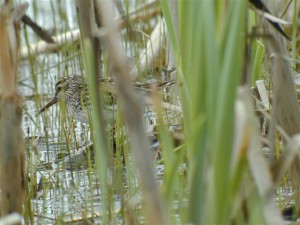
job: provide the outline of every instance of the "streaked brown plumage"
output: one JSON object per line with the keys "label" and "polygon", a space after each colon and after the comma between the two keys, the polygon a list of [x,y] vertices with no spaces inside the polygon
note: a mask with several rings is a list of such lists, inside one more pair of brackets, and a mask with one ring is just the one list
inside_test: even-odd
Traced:
{"label": "streaked brown plumage", "polygon": [[90,111],[89,107],[90,103],[90,97],[89,99],[88,89],[83,77],[76,75],[62,78],[55,84],[55,95],[52,100],[43,107],[38,113],[39,114],[43,112],[50,107],[56,103],[63,101],[66,106],[67,113],[75,119],[84,123],[88,123],[89,119],[88,121]]}
{"label": "streaked brown plumage", "polygon": [[[38,113],[38,115],[43,112],[49,108],[53,105],[59,102],[64,102],[66,106],[67,114],[75,119],[84,123],[89,123],[90,109],[91,111],[90,104],[91,106],[90,100],[90,96],[88,92],[88,88],[84,77],[77,75],[72,75],[74,76],[63,77],[56,83],[55,88],[55,96],[43,107],[42,107]],[[115,106],[110,104],[104,104],[105,107],[104,112],[104,117],[107,119],[111,119],[113,116],[113,111],[115,111]],[[135,86],[137,90],[145,91],[149,90],[150,84],[136,84]],[[105,81],[105,83],[103,79],[99,83],[108,84],[104,85],[104,89],[112,89],[112,81]],[[159,83],[158,86],[164,86],[169,85],[175,83],[172,81],[169,82]],[[112,94],[115,91],[111,90]]]}

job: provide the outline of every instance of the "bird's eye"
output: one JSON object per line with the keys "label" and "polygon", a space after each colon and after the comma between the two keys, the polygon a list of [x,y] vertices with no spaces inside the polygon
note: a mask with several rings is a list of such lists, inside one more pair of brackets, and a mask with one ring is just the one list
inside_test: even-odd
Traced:
{"label": "bird's eye", "polygon": [[56,86],[56,92],[60,92],[62,88],[60,87],[62,86],[58,86],[57,88]]}

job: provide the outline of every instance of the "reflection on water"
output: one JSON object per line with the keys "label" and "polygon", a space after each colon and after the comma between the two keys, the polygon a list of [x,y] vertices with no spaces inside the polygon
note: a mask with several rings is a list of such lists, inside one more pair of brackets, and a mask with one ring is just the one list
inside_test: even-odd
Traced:
{"label": "reflection on water", "polygon": [[[74,169],[63,163],[56,163],[60,153],[75,154],[84,146],[90,142],[90,129],[88,125],[84,125],[69,118],[64,118],[56,104],[41,115],[36,116],[38,109],[54,95],[54,85],[58,78],[66,74],[80,74],[82,70],[78,51],[70,52],[63,54],[59,52],[30,57],[30,59],[20,62],[19,73],[19,92],[24,96],[23,111],[23,121],[22,126],[26,142],[26,157],[28,168],[28,176],[39,183],[39,191],[36,198],[32,199],[32,209],[34,213],[34,224],[54,224],[60,217],[64,221],[78,220],[79,224],[101,224],[101,213],[102,201],[100,185],[93,168]],[[78,25],[75,11],[74,1],[70,0],[61,1],[33,0],[30,4],[27,14],[53,35],[59,34],[73,29],[77,29]],[[120,196],[113,195],[113,209],[117,216],[120,209]],[[28,43],[33,43],[39,41],[27,27]],[[161,178],[163,171],[163,166],[157,166],[157,176]],[[153,115],[147,113],[150,123],[155,123]],[[122,223],[121,219],[116,216],[114,224]],[[26,40],[22,34],[22,46],[26,46]],[[80,218],[90,218],[82,222]]]}
{"label": "reflection on water", "polygon": [[[30,178],[35,177],[32,173],[36,173],[36,181],[40,183],[40,190],[37,197],[32,200],[32,209],[34,213],[34,224],[54,224],[60,216],[65,221],[69,221],[82,218],[91,218],[91,224],[97,223],[101,223],[99,216],[101,216],[101,192],[99,188],[99,183],[93,169],[75,170],[66,170],[63,165],[58,165],[53,163],[57,158],[58,154],[62,152],[69,153],[74,153],[78,148],[89,141],[89,127],[68,119],[62,124],[62,118],[59,110],[59,106],[55,106],[50,109],[43,115],[36,117],[36,113],[41,106],[54,95],[54,85],[56,80],[63,75],[66,70],[70,73],[80,73],[80,65],[78,62],[78,54],[73,57],[68,58],[59,53],[44,54],[31,58],[32,62],[30,66],[29,60],[22,61],[20,65],[19,82],[19,90],[24,97],[23,110],[23,121],[22,126],[26,140],[26,146],[29,150],[26,157],[31,166],[37,169],[30,169]],[[78,28],[76,16],[74,8],[74,1],[69,0],[52,2],[47,0],[40,1],[32,1],[27,12],[33,19],[53,35],[77,28]],[[31,30],[27,29],[29,37],[29,43],[33,43],[37,41]],[[120,204],[117,195],[114,208],[117,210]],[[45,163],[50,163],[49,170],[44,167]],[[23,35],[22,40],[22,46],[26,43]]]}
{"label": "reflection on water", "polygon": [[[100,222],[99,216],[101,216],[101,193],[98,181],[94,173],[87,170],[76,171],[76,172],[67,171],[57,172],[54,176],[53,174],[49,175],[47,171],[41,172],[39,176],[43,176],[45,181],[50,178],[58,183],[52,184],[57,187],[50,189],[44,189],[40,194],[40,198],[32,202],[36,207],[36,213],[43,216],[38,218],[37,219],[37,223],[43,221],[42,224],[45,224],[46,220],[50,220],[48,224],[53,224],[53,222],[59,215],[63,216],[65,221],[72,217],[77,218],[86,218],[84,217],[93,218],[93,222]],[[121,207],[117,196],[114,196],[115,200],[114,209],[117,211]],[[46,200],[47,204],[44,204]],[[90,215],[83,215],[88,214]]]}

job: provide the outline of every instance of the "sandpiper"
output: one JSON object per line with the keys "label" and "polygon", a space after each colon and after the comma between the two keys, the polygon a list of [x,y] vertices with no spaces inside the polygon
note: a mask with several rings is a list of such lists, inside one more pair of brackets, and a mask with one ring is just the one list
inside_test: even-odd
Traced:
{"label": "sandpiper", "polygon": [[[84,123],[89,123],[90,109],[91,111],[90,104],[90,97],[88,92],[88,88],[84,77],[77,75],[72,75],[74,76],[63,77],[56,83],[55,88],[55,95],[45,106],[41,108],[37,115],[38,115],[58,102],[62,102],[66,105],[67,115],[73,117],[74,119]],[[104,116],[105,118],[109,118],[113,117],[113,111],[115,111],[116,107],[113,103],[113,99],[111,95],[109,95],[109,99],[105,99],[105,103]],[[148,90],[151,84],[144,84],[136,83],[135,86],[138,89],[143,91]],[[174,83],[173,81],[167,81],[169,82],[158,83],[157,86],[162,87],[160,86],[165,86],[170,85]],[[105,82],[111,84],[111,81],[107,81]],[[100,82],[104,83],[103,78]],[[106,104],[108,100],[110,104]]]}
{"label": "sandpiper", "polygon": [[[89,123],[90,112],[91,110],[90,103],[90,96],[88,92],[88,88],[84,77],[77,75],[72,76],[64,77],[59,80],[55,85],[55,95],[45,106],[41,108],[37,115],[43,112],[55,104],[61,102],[65,105],[66,115],[74,118],[74,119],[84,123]],[[115,101],[113,97],[115,92],[112,80],[101,79],[100,82],[104,90],[108,92],[104,100],[104,116],[106,120],[113,120],[116,107]],[[73,169],[75,164],[77,168],[79,166],[83,166],[87,158],[86,149],[89,149],[89,154],[93,162],[94,156],[93,145],[84,146],[83,150],[70,157],[68,156],[62,161]],[[147,84],[135,83],[135,88],[140,92],[145,93],[149,92],[149,88],[154,84]],[[159,146],[158,141],[152,133],[148,138],[151,143],[151,148],[155,153]],[[169,82],[155,83],[157,87],[167,86],[173,84],[173,81],[167,81]],[[155,157],[159,157],[158,153]]]}
{"label": "sandpiper", "polygon": [[38,113],[38,115],[55,104],[59,102],[63,102],[65,104],[68,115],[72,116],[75,119],[84,123],[88,123],[90,99],[88,93],[88,89],[86,84],[81,76],[75,75],[74,76],[66,77],[61,78],[55,85],[55,96],[43,107],[42,107]]}

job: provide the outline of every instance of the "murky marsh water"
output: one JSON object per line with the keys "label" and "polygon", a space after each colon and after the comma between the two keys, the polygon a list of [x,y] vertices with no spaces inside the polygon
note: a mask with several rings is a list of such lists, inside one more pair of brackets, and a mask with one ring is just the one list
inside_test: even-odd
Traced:
{"label": "murky marsh water", "polygon": [[[64,153],[65,155],[74,154],[90,142],[90,130],[88,126],[64,117],[57,104],[36,118],[37,111],[54,95],[54,84],[64,73],[79,74],[83,71],[80,65],[80,52],[70,49],[69,54],[53,53],[34,56],[30,59],[21,61],[19,71],[19,91],[24,96],[23,111],[23,121],[22,126],[26,142],[26,151],[27,175],[33,185],[36,179],[39,189],[31,201],[32,213],[34,217],[34,224],[53,224],[60,220],[66,224],[71,221],[75,224],[101,224],[101,188],[93,167],[72,168],[68,163],[58,161],[60,153]],[[43,0],[30,2],[30,7],[27,13],[44,28],[54,35],[78,28],[74,2],[70,0],[56,2]],[[113,211],[117,213],[113,215],[112,224],[122,224],[122,218],[118,218],[121,202],[119,195],[113,195]],[[37,41],[29,28],[27,28],[29,44]],[[156,175],[160,178],[164,168],[158,164]],[[22,33],[22,47],[27,44]],[[79,162],[83,160],[78,157]],[[152,116],[151,111],[148,116]],[[123,188],[126,189],[126,183]]]}

